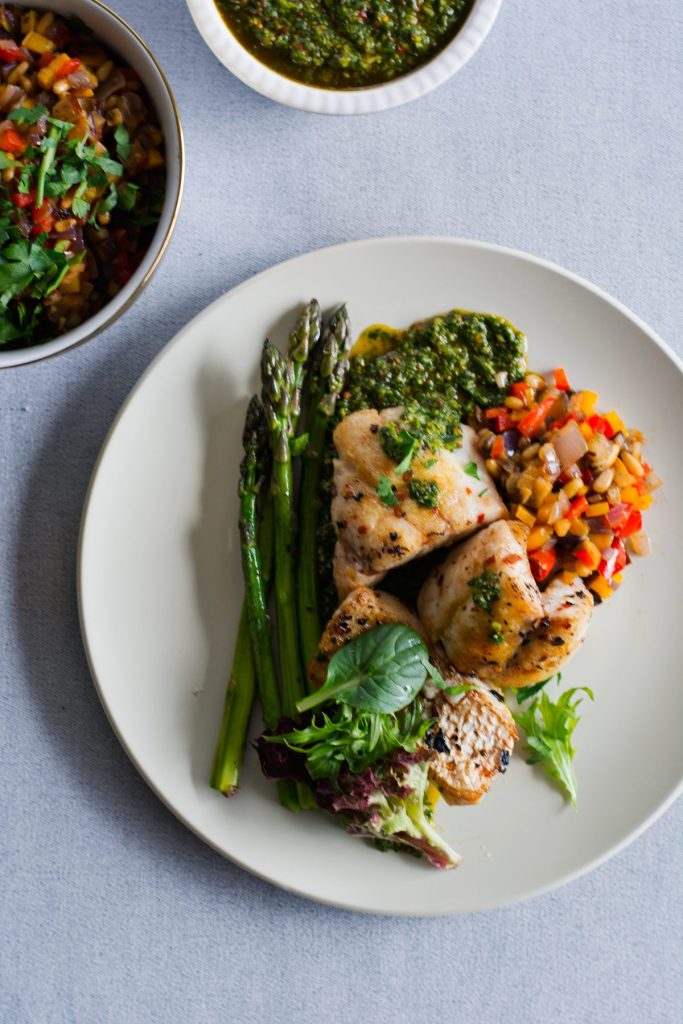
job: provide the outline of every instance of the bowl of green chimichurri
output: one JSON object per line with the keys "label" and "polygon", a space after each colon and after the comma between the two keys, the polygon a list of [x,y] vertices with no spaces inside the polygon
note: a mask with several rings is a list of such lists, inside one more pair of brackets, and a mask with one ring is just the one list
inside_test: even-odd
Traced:
{"label": "bowl of green chimichurri", "polygon": [[250,87],[281,103],[309,111],[333,114],[352,114],[378,111],[408,102],[434,89],[461,68],[480,46],[494,22],[502,0],[186,0],[201,35],[222,63]]}

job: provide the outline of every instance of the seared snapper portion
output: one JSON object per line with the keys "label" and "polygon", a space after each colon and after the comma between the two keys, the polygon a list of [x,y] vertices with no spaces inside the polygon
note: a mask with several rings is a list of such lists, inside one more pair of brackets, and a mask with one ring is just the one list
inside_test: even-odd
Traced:
{"label": "seared snapper portion", "polygon": [[418,599],[418,611],[429,641],[442,643],[449,660],[461,672],[472,673],[499,686],[520,686],[542,681],[559,670],[578,648],[583,640],[593,608],[593,599],[579,578],[569,585],[557,580],[542,594],[533,578],[526,549],[526,529],[514,521],[502,521],[491,525],[455,549],[431,575],[423,586]]}
{"label": "seared snapper portion", "polygon": [[332,436],[339,457],[334,461],[334,482],[331,514],[337,537],[334,561],[335,584],[341,597],[357,586],[376,584],[391,569],[469,535],[480,527],[505,517],[507,513],[476,444],[476,435],[468,426],[462,426],[462,446],[454,450],[442,449],[423,458],[416,454],[405,473],[396,474],[397,463],[390,458],[382,444],[383,428],[402,417],[402,407],[381,410],[367,409],[353,413],[340,422]]}
{"label": "seared snapper portion", "polygon": [[[423,692],[425,715],[436,720],[425,740],[431,751],[430,777],[449,804],[469,804],[478,802],[488,790],[496,775],[506,771],[517,734],[512,716],[501,695],[491,690],[471,676],[466,677],[455,671],[443,656],[443,651],[436,647],[432,651],[434,661],[448,685],[470,684],[473,688],[460,695],[451,698],[428,681]],[[316,688],[324,683],[330,658],[339,648],[362,633],[384,624],[403,624],[411,627],[424,637],[424,629],[415,615],[397,597],[362,586],[350,593],[342,602],[325,629],[319,647],[308,668],[308,675]]]}

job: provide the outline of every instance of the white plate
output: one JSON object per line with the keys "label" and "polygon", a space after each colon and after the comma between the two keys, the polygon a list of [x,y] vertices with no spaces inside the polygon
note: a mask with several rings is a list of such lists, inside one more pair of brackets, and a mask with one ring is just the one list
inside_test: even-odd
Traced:
{"label": "white plate", "polygon": [[[359,910],[397,914],[442,915],[503,905],[558,886],[601,862],[631,840],[674,799],[683,778],[683,690],[679,679],[683,551],[679,536],[683,492],[679,452],[683,430],[683,381],[680,362],[644,324],[599,290],[560,269],[523,254],[468,241],[406,238],[352,243],[308,254],[258,275],[214,303],[188,325],[154,362],[122,409],[99,458],[86,504],[80,550],[79,585],[82,628],[93,676],[112,725],[140,772],[175,814],[216,850],[271,882],[311,898]],[[619,594],[596,611],[587,642],[565,674],[564,683],[594,687],[596,704],[585,703],[576,736],[579,811],[570,809],[539,769],[530,769],[518,755],[479,807],[437,809],[438,824],[465,859],[460,870],[442,873],[406,856],[383,854],[346,836],[331,817],[315,812],[292,816],[278,806],[273,789],[261,778],[253,751],[248,751],[241,793],[228,801],[208,788],[208,779],[242,594],[236,524],[236,487],[241,428],[247,396],[257,388],[260,347],[265,335],[282,342],[296,309],[313,294],[327,307],[347,299],[356,332],[375,320],[399,326],[455,306],[502,314],[528,333],[531,366],[542,371],[562,364],[574,384],[601,392],[601,409],[615,408],[648,436],[647,456],[665,480],[646,519],[655,554],[630,566]]]}

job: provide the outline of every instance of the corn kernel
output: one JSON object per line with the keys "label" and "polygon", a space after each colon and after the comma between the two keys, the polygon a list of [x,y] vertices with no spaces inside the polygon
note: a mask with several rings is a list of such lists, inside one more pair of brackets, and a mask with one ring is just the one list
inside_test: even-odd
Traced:
{"label": "corn kernel", "polygon": [[543,477],[537,477],[533,485],[533,494],[535,502],[538,508],[545,500],[552,491],[552,483]]}
{"label": "corn kernel", "polygon": [[517,410],[524,408],[524,404],[522,400],[514,396],[507,396],[504,401],[505,406],[510,409]]}
{"label": "corn kernel", "polygon": [[556,533],[560,538],[566,536],[570,529],[571,521],[565,518],[559,518],[554,524],[554,529]]}
{"label": "corn kernel", "polygon": [[612,540],[612,533],[606,533],[602,534],[594,533],[589,533],[589,539],[598,549],[603,550],[610,547]]}
{"label": "corn kernel", "polygon": [[539,548],[548,541],[552,533],[552,529],[548,526],[536,525],[532,530],[527,540],[527,550],[532,551]]}
{"label": "corn kernel", "polygon": [[425,797],[426,802],[433,808],[439,800],[441,795],[439,789],[434,784],[430,782],[427,787]]}
{"label": "corn kernel", "polygon": [[618,587],[623,581],[623,574],[624,573],[620,572],[615,574],[612,578],[612,582]]}
{"label": "corn kernel", "polygon": [[609,503],[605,501],[606,502],[598,502],[590,505],[585,514],[589,518],[598,517],[608,513],[610,508]]}
{"label": "corn kernel", "polygon": [[564,485],[563,490],[567,498],[572,499],[578,495],[583,485],[581,478],[574,478]]}
{"label": "corn kernel", "polygon": [[523,505],[517,505],[515,512],[515,518],[531,528],[533,528],[535,524],[535,518],[532,513],[527,510]]}
{"label": "corn kernel", "polygon": [[573,535],[582,538],[587,537],[590,531],[586,522],[582,518],[571,519],[570,523],[569,532]]}
{"label": "corn kernel", "polygon": [[561,573],[561,579],[563,583],[568,584],[572,584],[576,577],[576,573],[572,571],[566,570]]}

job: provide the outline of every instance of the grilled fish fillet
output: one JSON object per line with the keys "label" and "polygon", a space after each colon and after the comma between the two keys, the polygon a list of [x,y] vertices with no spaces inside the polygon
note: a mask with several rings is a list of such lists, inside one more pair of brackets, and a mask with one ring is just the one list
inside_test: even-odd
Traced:
{"label": "grilled fish fillet", "polygon": [[[511,521],[502,521],[491,525],[454,549],[442,565],[435,569],[423,586],[418,599],[418,613],[431,643],[441,642],[451,663],[461,672],[472,672],[485,681],[494,681],[499,686],[522,686],[548,678],[564,665],[582,642],[592,613],[593,599],[580,579],[570,585],[554,580],[542,595],[531,573],[526,550],[526,532],[523,526]],[[496,575],[501,597],[493,603],[490,611],[475,604],[471,582],[487,571]]]}
{"label": "grilled fish fillet", "polygon": [[[341,598],[358,585],[374,586],[390,570],[432,550],[469,535],[481,526],[505,517],[507,513],[475,442],[475,432],[463,425],[461,447],[453,451],[442,450],[434,455],[435,462],[426,468],[417,457],[406,475],[395,477],[395,464],[385,453],[380,442],[380,429],[389,422],[401,418],[401,406],[381,411],[366,409],[350,414],[336,428],[333,437],[338,456],[334,463],[334,484],[331,514],[337,536],[334,564],[335,583]],[[439,485],[439,499],[437,508],[424,508],[409,496],[410,479],[433,481]],[[382,475],[396,484],[398,504],[388,508],[379,498],[375,489]]]}
{"label": "grilled fish fillet", "polygon": [[[456,697],[449,697],[429,682],[425,686],[425,712],[436,720],[426,739],[432,752],[429,776],[450,804],[477,803],[488,790],[496,774],[504,772],[509,762],[516,735],[513,719],[500,694],[490,690],[474,678],[462,676],[449,665],[438,647],[431,650],[437,667],[449,685],[471,684],[473,688]],[[325,681],[329,660],[338,649],[355,637],[381,624],[406,624],[424,636],[424,631],[417,617],[394,596],[366,588],[358,588],[347,596],[333,615],[322,636],[319,647],[308,668],[308,675],[316,689]]]}

